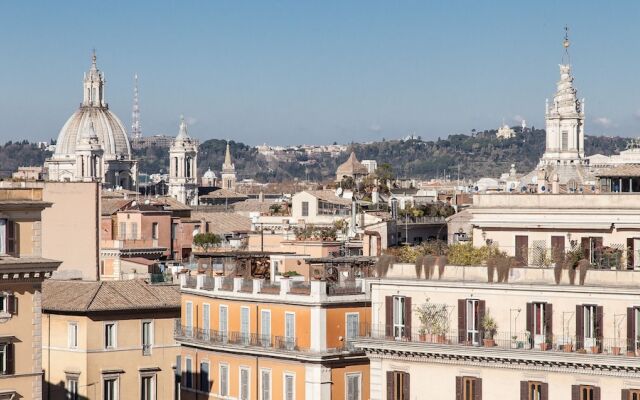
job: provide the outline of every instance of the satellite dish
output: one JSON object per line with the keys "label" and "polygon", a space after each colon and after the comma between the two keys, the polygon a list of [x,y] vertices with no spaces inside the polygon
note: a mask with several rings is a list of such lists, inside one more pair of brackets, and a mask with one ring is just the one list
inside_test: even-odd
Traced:
{"label": "satellite dish", "polygon": [[343,189],[340,187],[339,186],[336,190],[336,196],[340,196],[343,192]]}
{"label": "satellite dish", "polygon": [[595,186],[591,186],[591,191],[594,192],[595,190]]}
{"label": "satellite dish", "polygon": [[540,192],[545,192],[546,191],[546,187],[544,186],[545,185],[541,186],[540,190],[542,191]]}
{"label": "satellite dish", "polygon": [[521,187],[521,192],[523,192],[523,193],[527,191],[527,188],[524,186]]}
{"label": "satellite dish", "polygon": [[579,189],[580,194],[581,192],[582,194],[584,190],[581,186]]}
{"label": "satellite dish", "polygon": [[479,190],[478,186],[475,186],[474,188],[474,192],[475,190],[476,192]]}

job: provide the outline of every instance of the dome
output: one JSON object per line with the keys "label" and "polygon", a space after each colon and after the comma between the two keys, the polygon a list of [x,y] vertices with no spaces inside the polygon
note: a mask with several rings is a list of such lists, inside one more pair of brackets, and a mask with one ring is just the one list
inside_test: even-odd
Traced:
{"label": "dome", "polygon": [[105,158],[119,158],[123,155],[125,159],[131,159],[131,150],[129,141],[123,125],[116,115],[105,107],[90,107],[82,106],[79,110],[74,113],[67,121],[62,128],[58,136],[54,157],[69,155],[74,155],[83,132],[92,124],[96,134],[103,149]]}
{"label": "dome", "polygon": [[337,168],[336,174],[337,176],[337,180],[341,180],[343,176],[348,176],[355,177],[358,175],[368,175],[368,169],[358,161],[354,152],[352,152],[347,160]]}
{"label": "dome", "polygon": [[203,174],[203,178],[208,179],[216,179],[216,176],[214,172],[210,169],[209,169]]}

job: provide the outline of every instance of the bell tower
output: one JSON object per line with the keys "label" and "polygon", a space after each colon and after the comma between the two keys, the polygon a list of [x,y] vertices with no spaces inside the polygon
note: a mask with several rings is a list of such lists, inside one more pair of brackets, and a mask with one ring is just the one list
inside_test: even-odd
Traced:
{"label": "bell tower", "polygon": [[169,195],[186,205],[198,205],[197,167],[197,159],[198,147],[196,143],[187,133],[187,125],[182,116],[178,133],[170,149],[169,188]]}
{"label": "bell tower", "polygon": [[77,180],[88,182],[101,180],[103,175],[103,156],[104,152],[101,146],[92,121],[84,128],[79,141],[76,147],[76,174]]}

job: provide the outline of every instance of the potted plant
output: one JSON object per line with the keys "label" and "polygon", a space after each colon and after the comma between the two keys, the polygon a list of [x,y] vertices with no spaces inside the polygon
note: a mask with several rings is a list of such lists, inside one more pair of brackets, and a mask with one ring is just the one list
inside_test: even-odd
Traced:
{"label": "potted plant", "polygon": [[563,345],[563,351],[566,352],[573,352],[573,344],[569,341],[565,341]]}
{"label": "potted plant", "polygon": [[495,342],[494,337],[496,333],[497,329],[497,324],[493,317],[487,313],[483,318],[481,323],[484,330],[484,337],[483,342],[485,347],[495,347]]}
{"label": "potted plant", "polygon": [[421,325],[418,332],[419,334],[419,340],[424,342],[427,341],[427,332],[431,337],[431,310],[429,304],[429,298],[427,298],[425,302],[421,305],[416,308],[416,312],[418,316]]}
{"label": "potted plant", "polygon": [[512,335],[511,338],[512,339],[511,346],[512,349],[517,349],[519,344],[519,342],[517,342],[517,335]]}
{"label": "potted plant", "polygon": [[449,328],[447,308],[445,304],[439,304],[431,303],[427,297],[425,302],[416,308],[416,312],[420,321],[419,338],[422,341],[426,341],[436,343],[445,343],[446,339],[446,334]]}
{"label": "potted plant", "polygon": [[545,351],[549,350],[551,347],[550,338],[545,338],[545,340],[544,341],[540,343],[540,350]]}
{"label": "potted plant", "polygon": [[600,352],[600,347],[596,344],[595,344],[590,347],[591,353],[596,354]]}

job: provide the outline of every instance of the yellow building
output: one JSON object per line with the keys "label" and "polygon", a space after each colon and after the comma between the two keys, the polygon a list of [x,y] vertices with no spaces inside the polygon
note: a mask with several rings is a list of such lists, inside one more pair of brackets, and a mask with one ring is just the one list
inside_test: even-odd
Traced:
{"label": "yellow building", "polygon": [[173,399],[175,395],[175,365],[180,349],[173,337],[174,320],[179,316],[179,292],[177,286],[160,284],[155,286],[140,280],[91,282],[85,281],[66,281],[48,280],[43,287],[43,360],[46,386],[43,399],[102,399],[106,400],[131,399],[156,400]]}
{"label": "yellow building", "polygon": [[40,309],[42,280],[47,277],[59,266],[59,262],[41,258],[41,211],[52,204],[42,201],[42,189],[18,189],[2,188],[0,194],[0,399],[40,399],[42,394],[41,315]]}
{"label": "yellow building", "polygon": [[282,279],[278,282],[228,277],[209,277],[200,275],[182,279],[182,310],[181,325],[177,327],[176,338],[182,344],[181,361],[181,392],[183,400],[202,398],[231,398],[245,400],[293,400],[332,399],[363,400],[369,398],[369,363],[363,352],[354,350],[351,345],[353,339],[363,334],[370,315],[370,304],[360,283],[353,281],[349,284],[331,284],[318,280],[307,282]]}

